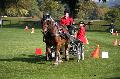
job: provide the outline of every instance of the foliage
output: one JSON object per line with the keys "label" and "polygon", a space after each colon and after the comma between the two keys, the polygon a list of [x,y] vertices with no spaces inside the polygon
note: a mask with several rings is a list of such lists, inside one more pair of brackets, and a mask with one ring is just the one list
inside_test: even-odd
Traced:
{"label": "foliage", "polygon": [[4,9],[5,14],[7,14],[9,16],[30,16],[30,13],[34,14],[38,13],[36,14],[39,14],[39,10],[37,5],[38,5],[37,1],[35,0],[4,0],[4,2],[3,0],[1,4],[5,4],[1,6],[5,8],[2,9],[1,7],[2,11]]}
{"label": "foliage", "polygon": [[76,18],[76,17],[82,19],[87,19],[89,17],[90,19],[91,15],[93,18],[94,14],[97,18],[98,17],[98,13],[97,13],[98,11],[96,3],[90,0],[0,0],[0,7],[1,15],[5,14],[3,15],[14,16],[32,16],[36,15],[38,16],[42,16],[44,12],[50,12],[53,18],[54,17],[56,19],[60,18],[62,16],[64,11],[66,7],[64,6],[66,5],[68,6],[73,17]]}
{"label": "foliage", "polygon": [[60,1],[50,0],[38,0],[39,4],[39,8],[41,12],[42,11],[44,13],[49,12],[52,16],[53,17],[57,19],[61,17],[63,15],[64,9],[64,5],[59,2]]}
{"label": "foliage", "polygon": [[28,10],[21,8],[14,8],[14,6],[12,6],[6,9],[6,11],[7,15],[12,16],[23,16],[28,15]]}
{"label": "foliage", "polygon": [[110,22],[118,23],[120,20],[120,4],[119,6],[111,8],[111,10],[110,11],[106,13],[105,17],[105,21],[106,20]]}
{"label": "foliage", "polygon": [[101,6],[97,6],[89,16],[90,16],[90,19],[98,19],[103,20],[106,13],[110,10],[109,7],[108,7],[105,5],[99,5]]}
{"label": "foliage", "polygon": [[95,8],[97,7],[96,3],[92,2],[94,1],[89,1],[85,2],[84,0],[79,0],[77,6],[79,7],[77,8],[78,12],[77,17],[81,19],[85,19],[89,17],[88,15],[92,13]]}

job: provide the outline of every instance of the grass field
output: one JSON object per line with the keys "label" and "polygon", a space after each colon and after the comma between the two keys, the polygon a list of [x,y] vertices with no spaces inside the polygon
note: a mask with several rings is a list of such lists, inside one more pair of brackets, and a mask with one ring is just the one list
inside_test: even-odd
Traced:
{"label": "grass field", "polygon": [[[69,61],[65,61],[61,64],[59,66],[55,66],[49,61],[45,61],[44,59],[44,55],[40,57],[36,56],[35,55],[35,49],[38,48],[42,48],[44,53],[45,51],[45,44],[46,43],[42,42],[42,36],[41,29],[35,28],[35,33],[33,34],[30,33],[31,29],[30,31],[24,31],[24,28],[15,27],[13,28],[7,28],[3,27],[5,28],[0,29],[0,79],[120,79],[120,46],[118,46],[114,47],[112,44],[113,40],[117,39],[116,38],[120,40],[120,37],[113,36],[106,32],[91,32],[93,31],[87,32],[87,36],[90,44],[85,46],[85,60],[78,63],[77,61],[76,63],[76,59],[72,59]],[[91,52],[95,49],[97,44],[101,45],[100,46],[100,52],[105,51],[109,52],[109,58],[107,59],[98,58],[100,59],[94,59],[90,57]]]}

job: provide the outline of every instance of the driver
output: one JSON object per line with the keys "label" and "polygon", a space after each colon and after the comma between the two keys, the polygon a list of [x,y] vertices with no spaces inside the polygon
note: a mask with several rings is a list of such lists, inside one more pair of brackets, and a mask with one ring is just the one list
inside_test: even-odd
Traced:
{"label": "driver", "polygon": [[60,25],[64,27],[65,28],[67,28],[69,33],[70,33],[71,36],[72,34],[73,27],[72,24],[74,24],[74,22],[73,18],[69,16],[69,12],[67,10],[66,12],[65,10],[64,15],[60,20]]}

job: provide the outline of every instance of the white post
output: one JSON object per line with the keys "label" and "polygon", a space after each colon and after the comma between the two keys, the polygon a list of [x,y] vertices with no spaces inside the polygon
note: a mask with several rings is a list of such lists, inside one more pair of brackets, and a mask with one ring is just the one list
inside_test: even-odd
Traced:
{"label": "white post", "polygon": [[0,18],[0,22],[1,28],[2,30],[2,18]]}

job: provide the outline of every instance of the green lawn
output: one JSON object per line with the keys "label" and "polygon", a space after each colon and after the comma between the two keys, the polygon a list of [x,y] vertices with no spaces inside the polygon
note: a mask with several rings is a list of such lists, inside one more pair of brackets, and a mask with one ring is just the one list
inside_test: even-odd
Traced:
{"label": "green lawn", "polygon": [[[107,78],[109,79],[113,79],[120,78],[120,46],[118,46],[114,47],[111,42],[117,38],[120,39],[120,37],[112,36],[108,33],[104,32],[87,32],[87,36],[90,44],[85,46],[85,60],[78,63],[77,61],[76,63],[76,59],[68,61],[64,61],[63,63],[58,66],[54,66],[51,61],[46,61],[44,60],[44,56],[41,57],[35,56],[35,50],[36,48],[40,48],[44,49],[41,51],[45,52],[45,43],[42,42],[42,34],[40,29],[35,29],[35,33],[34,34],[30,34],[31,28],[30,31],[24,31],[24,29],[15,27],[17,28],[4,28],[0,29],[0,79],[99,79],[99,78],[103,79]],[[100,59],[94,59],[90,57],[91,52],[94,50],[97,44],[101,45],[100,46],[100,52],[105,51],[109,52],[109,58],[107,59],[98,58]]]}

